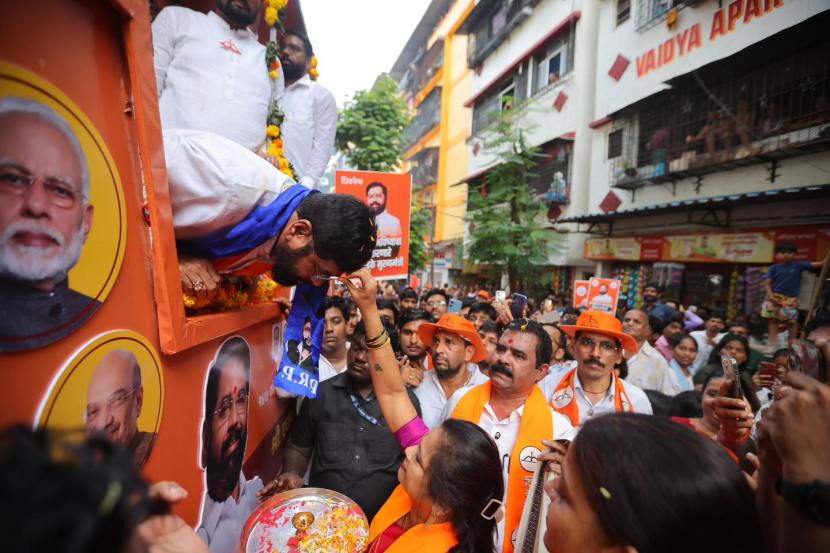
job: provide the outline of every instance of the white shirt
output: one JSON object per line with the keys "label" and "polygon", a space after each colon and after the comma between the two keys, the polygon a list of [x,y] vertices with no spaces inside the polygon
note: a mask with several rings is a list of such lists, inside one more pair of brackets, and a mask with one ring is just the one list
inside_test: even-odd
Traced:
{"label": "white shirt", "polygon": [[642,389],[656,390],[671,396],[679,386],[674,380],[674,376],[662,354],[645,341],[636,355],[627,360],[628,370],[628,375],[624,380]]}
{"label": "white shirt", "polygon": [[375,216],[375,226],[376,224],[378,238],[383,237],[402,237],[402,232],[400,220],[396,217],[388,213],[388,212],[385,208],[381,213]]}
{"label": "white shirt", "polygon": [[577,367],[577,360],[570,360],[551,365],[546,376],[536,383],[540,388],[547,402],[550,403],[553,393],[564,375],[573,369]]}
{"label": "white shirt", "polygon": [[[504,495],[502,499],[506,506],[509,476],[510,459],[519,431],[524,404],[515,410],[505,419],[499,421],[488,401],[485,407],[478,425],[494,440],[498,448],[503,467]],[[573,440],[576,433],[568,418],[550,408],[552,418],[553,430],[552,439],[566,439]],[[450,416],[461,399],[469,390],[460,389],[451,397],[442,415],[442,421]],[[497,530],[495,541],[497,552],[501,552],[503,548],[504,534],[504,519],[497,524]],[[530,460],[528,462],[534,472],[538,467],[540,462],[534,458],[542,453],[542,449],[538,451],[529,453]]]}
{"label": "white shirt", "polygon": [[[580,426],[593,417],[616,412],[615,397],[616,377],[612,372],[612,381],[605,397],[594,405],[583,390],[578,372],[574,376],[574,394],[579,409],[580,421]],[[632,384],[624,381],[624,388],[634,412],[649,415],[653,413],[649,399],[643,390]],[[561,381],[561,377],[559,382],[555,385],[558,386]]]}
{"label": "white shirt", "polygon": [[[714,345],[709,344],[705,330],[698,330],[690,333],[697,343],[698,347],[698,353],[696,359],[690,367],[690,371],[693,375],[701,368],[708,364],[708,360],[714,347]],[[717,344],[724,335],[723,333],[718,333],[713,341]]]}
{"label": "white shirt", "polygon": [[239,483],[240,493],[238,503],[231,495],[224,502],[216,502],[205,492],[203,499],[203,506],[197,533],[208,545],[212,553],[237,553],[243,528],[247,519],[260,503],[255,493],[264,487],[260,477],[256,477],[246,482],[244,476],[240,471]]}
{"label": "white shirt", "polygon": [[[265,47],[259,43],[255,34],[247,29],[232,30],[224,20],[214,12],[205,14],[184,7],[164,7],[152,24],[154,59],[162,129],[192,129],[212,132],[236,142],[249,150],[254,150],[265,138],[266,123],[272,87],[265,61]],[[276,95],[280,94],[285,83],[281,74],[276,83]]]}
{"label": "white shirt", "polygon": [[591,301],[590,305],[591,309],[603,311],[613,311],[613,298],[607,294],[602,294],[594,297]]}
{"label": "white shirt", "polygon": [[[318,382],[321,383],[343,372],[347,368],[347,364],[341,369],[336,369],[321,351],[318,358]],[[350,342],[346,342],[346,350],[350,346]]]}
{"label": "white shirt", "polygon": [[177,239],[189,240],[202,237],[229,227],[246,217],[255,206],[269,204],[283,191],[295,183],[264,159],[235,142],[211,132],[185,129],[173,129],[162,132],[175,234]]}
{"label": "white shirt", "polygon": [[[422,418],[427,426],[431,429],[443,423],[442,413],[447,403],[447,399],[441,386],[440,381],[435,370],[425,371],[423,383],[413,390],[420,403],[422,414]],[[476,364],[468,363],[469,380],[457,391],[465,390],[486,382],[489,378],[481,372]]]}
{"label": "white shirt", "polygon": [[294,167],[299,183],[311,188],[318,182],[335,150],[334,146],[338,115],[335,99],[331,92],[314,81],[307,74],[285,89],[280,102],[285,119],[281,128],[285,146],[285,155]]}

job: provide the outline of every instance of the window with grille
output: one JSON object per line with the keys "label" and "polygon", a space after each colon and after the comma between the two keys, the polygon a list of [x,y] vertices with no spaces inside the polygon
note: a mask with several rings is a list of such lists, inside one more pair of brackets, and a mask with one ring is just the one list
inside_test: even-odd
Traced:
{"label": "window with grille", "polygon": [[622,155],[623,129],[619,129],[610,133],[608,137],[608,159],[611,159],[619,157]]}
{"label": "window with grille", "polygon": [[619,26],[630,18],[631,4],[631,0],[617,0],[616,13],[616,24]]}

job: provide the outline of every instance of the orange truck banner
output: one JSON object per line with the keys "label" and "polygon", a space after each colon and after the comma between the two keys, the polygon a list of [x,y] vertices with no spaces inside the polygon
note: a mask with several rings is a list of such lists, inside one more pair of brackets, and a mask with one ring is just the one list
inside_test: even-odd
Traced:
{"label": "orange truck banner", "polygon": [[349,194],[365,202],[375,217],[377,240],[371,259],[367,265],[375,278],[380,280],[406,278],[408,274],[409,234],[411,195],[411,176],[407,174],[399,174],[361,171],[336,171],[335,188],[336,193]]}

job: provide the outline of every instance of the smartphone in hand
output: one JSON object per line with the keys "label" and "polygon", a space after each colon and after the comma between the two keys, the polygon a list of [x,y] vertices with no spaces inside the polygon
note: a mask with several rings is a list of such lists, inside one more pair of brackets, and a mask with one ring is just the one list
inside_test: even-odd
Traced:
{"label": "smartphone in hand", "polygon": [[456,298],[450,298],[448,305],[448,313],[453,314],[457,314],[461,312],[462,306],[462,301]]}
{"label": "smartphone in hand", "polygon": [[734,383],[730,395],[730,397],[737,399],[744,399],[740,378],[740,373],[737,361],[734,357],[728,356],[724,356],[721,358],[724,375],[733,379]]}
{"label": "smartphone in hand", "polygon": [[759,363],[758,368],[758,373],[759,377],[770,380],[775,381],[777,378],[777,365],[773,362],[764,361]]}
{"label": "smartphone in hand", "polygon": [[501,303],[505,302],[506,298],[506,294],[505,290],[497,290],[495,293],[495,297],[496,301],[503,302]]}

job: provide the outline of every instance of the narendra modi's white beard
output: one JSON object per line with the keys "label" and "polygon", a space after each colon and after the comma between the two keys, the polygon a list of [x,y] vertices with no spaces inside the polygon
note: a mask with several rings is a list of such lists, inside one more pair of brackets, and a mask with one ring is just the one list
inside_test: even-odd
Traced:
{"label": "narendra modi's white beard", "polygon": [[[35,221],[21,221],[14,223],[4,230],[0,236],[0,276],[28,282],[50,281],[57,283],[64,279],[68,271],[76,264],[79,259],[84,242],[83,218],[78,230],[67,245],[60,234],[43,223]],[[18,245],[11,242],[12,237],[19,232],[43,233],[49,236],[58,244],[48,247],[28,246]],[[59,248],[58,254],[49,255],[54,248]]]}

